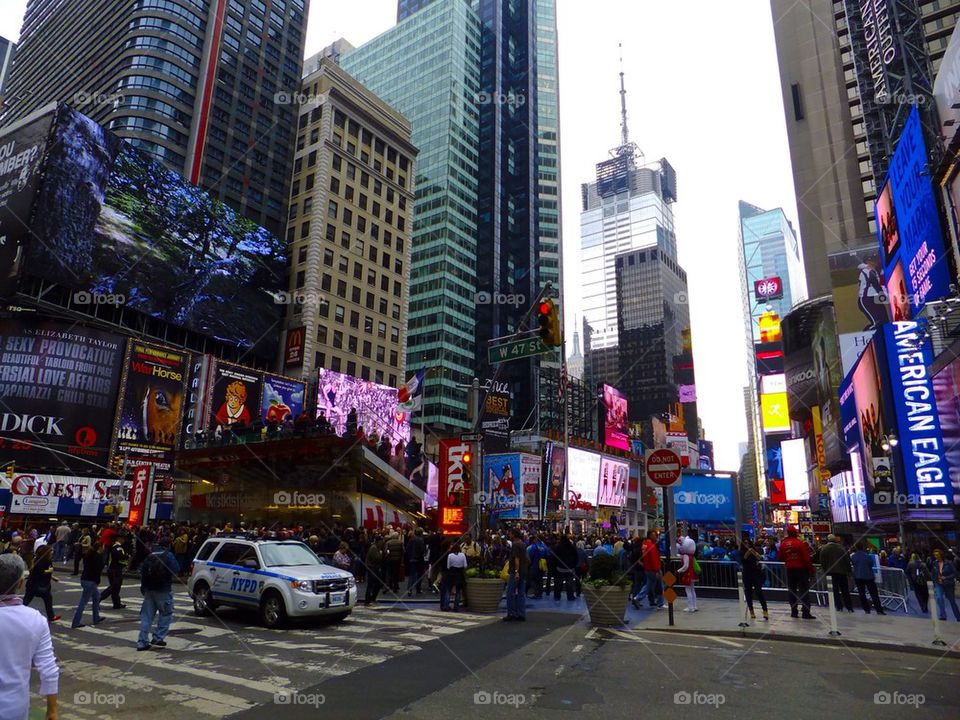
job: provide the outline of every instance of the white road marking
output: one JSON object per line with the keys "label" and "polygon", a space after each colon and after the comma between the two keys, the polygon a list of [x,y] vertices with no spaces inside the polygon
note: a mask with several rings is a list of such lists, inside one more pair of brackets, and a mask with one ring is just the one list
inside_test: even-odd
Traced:
{"label": "white road marking", "polygon": [[742,648],[743,644],[722,637],[712,636],[708,636],[711,640],[734,647],[738,648]]}
{"label": "white road marking", "polygon": [[573,654],[581,651],[583,647],[583,645],[581,644],[577,644],[572,650]]}

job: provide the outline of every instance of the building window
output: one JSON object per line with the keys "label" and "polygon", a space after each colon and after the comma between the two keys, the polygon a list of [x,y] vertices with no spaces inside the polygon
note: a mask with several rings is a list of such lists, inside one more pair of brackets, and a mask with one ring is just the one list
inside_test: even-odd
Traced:
{"label": "building window", "polygon": [[310,221],[306,221],[301,224],[300,235],[301,239],[308,237],[310,232]]}
{"label": "building window", "polygon": [[346,365],[346,374],[353,376],[356,376],[356,363],[353,361],[348,361]]}
{"label": "building window", "polygon": [[358,286],[353,286],[352,289],[351,301],[355,303],[359,304],[361,300],[361,290]]}
{"label": "building window", "polygon": [[399,361],[398,352],[394,350],[390,350],[390,365],[393,367],[397,367]]}
{"label": "building window", "polygon": [[386,323],[382,322],[378,322],[378,329],[377,334],[379,338],[386,339],[386,332],[387,328]]}
{"label": "building window", "polygon": [[345,308],[341,305],[337,305],[335,309],[335,321],[342,324],[344,322],[345,312]]}
{"label": "building window", "polygon": [[363,269],[363,265],[359,262],[355,262],[353,274],[354,278],[359,280],[362,279]]}
{"label": "building window", "polygon": [[305,262],[307,257],[307,247],[303,246],[298,249],[298,264]]}
{"label": "building window", "polygon": [[357,330],[359,327],[359,320],[360,316],[358,311],[352,310],[350,314],[350,321],[349,326]]}
{"label": "building window", "polygon": [[[323,263],[325,266],[332,267],[334,260],[334,251],[329,248],[324,249]],[[305,247],[300,250],[305,251]]]}
{"label": "building window", "polygon": [[341,358],[334,356],[331,362],[331,369],[335,372],[341,372]]}
{"label": "building window", "polygon": [[321,280],[321,289],[325,291],[330,291],[332,284],[332,276],[327,273],[323,273]]}
{"label": "building window", "polygon": [[347,286],[345,280],[338,280],[336,295],[341,298],[346,298],[346,288]]}
{"label": "building window", "polygon": [[315,357],[315,367],[317,368],[326,367],[326,360],[325,353],[321,352],[316,352]]}
{"label": "building window", "polygon": [[378,384],[383,384],[384,380],[384,374],[382,370],[375,370],[375,377],[374,382]]}
{"label": "building window", "polygon": [[365,340],[362,344],[362,348],[361,353],[362,356],[369,359],[371,356],[372,349],[372,345],[370,341]]}
{"label": "building window", "polygon": [[317,332],[317,340],[319,343],[326,344],[328,336],[328,330],[326,326],[322,325],[318,325]]}
{"label": "building window", "polygon": [[338,330],[334,330],[333,335],[333,347],[339,349],[343,349],[343,335],[342,331]]}
{"label": "building window", "polygon": [[348,338],[348,351],[352,353],[357,353],[358,345],[358,338],[351,334]]}
{"label": "building window", "polygon": [[799,121],[805,118],[799,84],[795,83],[791,85],[791,90],[794,112],[795,120]]}
{"label": "building window", "polygon": [[395,326],[391,326],[391,342],[395,343],[399,343],[399,328]]}

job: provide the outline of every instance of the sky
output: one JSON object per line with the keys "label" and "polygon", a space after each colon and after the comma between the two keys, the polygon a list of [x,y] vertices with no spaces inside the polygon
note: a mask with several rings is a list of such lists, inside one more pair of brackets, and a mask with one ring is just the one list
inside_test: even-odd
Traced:
{"label": "sky", "polygon": [[[738,262],[738,200],[769,209],[782,206],[796,228],[796,211],[769,0],[748,0],[720,3],[707,0],[557,0],[559,52],[565,320],[567,338],[571,338],[579,312],[578,292],[580,184],[593,180],[596,166],[620,140],[619,57],[618,43],[622,43],[630,136],[651,163],[665,156],[678,172],[678,201],[674,207],[679,258],[688,275],[699,411],[707,438],[715,442],[717,469],[739,470],[739,445],[747,436],[742,390],[747,381],[747,357],[742,316]],[[340,36],[358,46],[394,25],[396,16],[396,0],[312,0],[304,52],[309,56]],[[16,40],[26,0],[4,0],[5,11],[0,16],[0,35]]]}

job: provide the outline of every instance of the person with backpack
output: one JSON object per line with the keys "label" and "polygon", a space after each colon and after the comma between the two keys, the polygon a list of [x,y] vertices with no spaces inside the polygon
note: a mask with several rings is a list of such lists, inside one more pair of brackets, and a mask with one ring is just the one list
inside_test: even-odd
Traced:
{"label": "person with backpack", "polygon": [[[140,631],[137,642],[137,651],[149,650],[151,646],[166,647],[165,638],[170,628],[174,612],[172,585],[178,566],[176,558],[170,550],[170,541],[168,537],[162,537],[141,564],[141,590],[143,601],[140,614],[141,620]],[[151,641],[149,639],[154,616],[159,613],[159,619]]]}
{"label": "person with backpack", "polygon": [[784,563],[787,577],[788,597],[792,618],[798,617],[798,605],[802,609],[799,616],[805,619],[817,619],[811,613],[810,582],[816,573],[809,548],[805,542],[798,538],[798,529],[793,525],[787,525],[787,537],[781,542],[780,555]]}
{"label": "person with backpack", "polygon": [[100,616],[100,596],[99,585],[101,581],[103,567],[102,548],[98,542],[89,546],[83,558],[83,569],[80,577],[82,593],[75,612],[71,627],[74,629],[84,627],[82,619],[87,603],[92,601],[93,624],[97,625],[105,619]]}

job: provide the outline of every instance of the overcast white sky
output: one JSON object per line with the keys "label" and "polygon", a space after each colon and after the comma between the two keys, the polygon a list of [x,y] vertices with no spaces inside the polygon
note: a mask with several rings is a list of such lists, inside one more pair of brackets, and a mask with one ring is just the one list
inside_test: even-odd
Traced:
{"label": "overcast white sky", "polygon": [[[688,274],[700,413],[708,438],[715,441],[719,469],[739,469],[738,443],[747,439],[741,389],[746,381],[746,356],[737,264],[737,202],[741,199],[765,208],[783,207],[792,222],[797,218],[768,0],[721,2],[698,0],[557,0],[559,29],[564,252],[567,336],[572,337],[574,314],[579,316],[578,287],[580,184],[593,178],[594,168],[619,141],[618,42],[623,42],[630,135],[651,162],[665,156],[677,170],[679,202],[674,207],[680,259]],[[395,24],[397,0],[312,0],[305,53],[309,55],[341,36],[358,46]],[[16,40],[26,0],[3,0],[0,35]]]}

